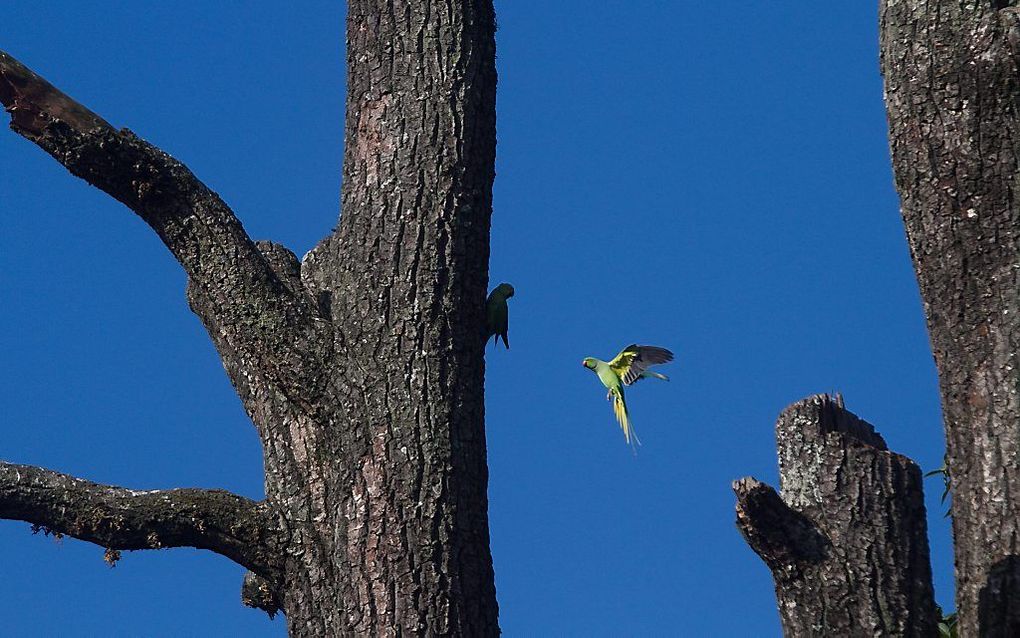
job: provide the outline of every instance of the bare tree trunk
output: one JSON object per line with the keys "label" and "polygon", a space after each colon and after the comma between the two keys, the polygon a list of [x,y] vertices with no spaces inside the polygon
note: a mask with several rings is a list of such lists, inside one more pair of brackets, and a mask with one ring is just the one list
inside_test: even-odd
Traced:
{"label": "bare tree trunk", "polygon": [[70,171],[123,202],[155,230],[189,275],[188,304],[203,321],[263,442],[267,500],[259,504],[220,491],[141,492],[91,483],[46,470],[0,463],[0,517],[19,519],[116,550],[189,545],[216,551],[251,569],[241,591],[245,603],[287,615],[290,635],[495,635],[499,633],[488,529],[483,392],[483,330],[495,148],[495,23],[491,0],[402,3],[350,0],[348,16],[348,90],[342,210],[339,227],[301,261],[277,243],[252,241],[227,205],[183,165],[125,129],[118,130],[7,55],[0,52],[0,100],[11,115],[11,128],[47,151]]}
{"label": "bare tree trunk", "polygon": [[1020,636],[1020,356],[1020,210],[1016,199],[1020,145],[1020,76],[1016,59],[1020,44],[1020,16],[1011,1],[991,0],[969,3],[947,3],[934,0],[882,0],[881,5],[881,47],[892,156],[910,248],[925,305],[928,327],[939,376],[951,479],[958,612],[960,636]]}
{"label": "bare tree trunk", "polygon": [[874,429],[825,395],[818,395],[789,406],[777,420],[776,434],[780,468],[781,494],[750,477],[733,483],[737,499],[737,525],[746,540],[772,571],[785,636],[913,636],[924,638],[935,635],[937,620],[932,588],[921,472],[910,459],[891,452]]}

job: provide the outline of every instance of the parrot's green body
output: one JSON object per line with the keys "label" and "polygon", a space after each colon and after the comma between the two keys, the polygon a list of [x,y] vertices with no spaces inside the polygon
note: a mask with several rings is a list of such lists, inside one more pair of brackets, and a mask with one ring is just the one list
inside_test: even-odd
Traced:
{"label": "parrot's green body", "polygon": [[507,350],[509,349],[508,336],[508,309],[507,300],[514,295],[514,287],[507,283],[502,283],[489,294],[486,304],[486,341],[492,336],[495,343],[501,337]]}
{"label": "parrot's green body", "polygon": [[653,346],[641,346],[632,344],[621,351],[615,358],[608,362],[592,357],[584,358],[582,365],[595,372],[602,383],[607,389],[607,399],[612,400],[615,415],[628,443],[632,445],[640,444],[631,424],[625,398],[624,387],[644,378],[657,378],[663,380],[669,380],[665,375],[647,370],[650,366],[673,361],[673,353],[666,349]]}

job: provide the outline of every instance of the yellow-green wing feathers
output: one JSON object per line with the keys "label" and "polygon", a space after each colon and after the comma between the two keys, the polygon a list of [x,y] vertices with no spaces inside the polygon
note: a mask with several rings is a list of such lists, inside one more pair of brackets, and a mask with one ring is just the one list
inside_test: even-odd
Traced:
{"label": "yellow-green wing feathers", "polygon": [[614,358],[608,364],[625,385],[630,385],[642,378],[642,373],[653,365],[665,363],[672,361],[674,356],[672,352],[662,347],[631,344],[625,348]]}
{"label": "yellow-green wing feathers", "polygon": [[582,363],[588,369],[596,373],[602,383],[609,391],[609,397],[612,401],[614,414],[624,434],[626,441],[633,447],[641,444],[630,421],[624,394],[624,385],[630,385],[642,378],[652,376],[665,380],[667,376],[654,372],[647,372],[648,367],[674,360],[673,353],[662,347],[632,344],[623,349],[617,356],[607,363],[591,357],[585,359]]}

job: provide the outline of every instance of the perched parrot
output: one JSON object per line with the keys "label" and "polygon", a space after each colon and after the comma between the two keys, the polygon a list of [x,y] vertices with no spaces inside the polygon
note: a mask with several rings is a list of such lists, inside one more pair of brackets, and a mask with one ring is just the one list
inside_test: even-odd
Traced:
{"label": "perched parrot", "polygon": [[669,362],[673,360],[673,353],[665,348],[632,344],[623,349],[615,358],[607,362],[592,357],[584,358],[582,365],[596,373],[599,379],[607,389],[607,399],[612,401],[615,415],[623,431],[626,441],[633,446],[641,444],[631,425],[625,399],[623,386],[632,384],[641,379],[653,377],[668,381],[668,376],[648,370],[650,366]]}
{"label": "perched parrot", "polygon": [[489,294],[486,304],[487,329],[485,341],[487,342],[489,337],[493,337],[494,343],[501,337],[507,350],[509,349],[508,336],[508,310],[507,299],[514,296],[514,287],[508,283],[502,283]]}

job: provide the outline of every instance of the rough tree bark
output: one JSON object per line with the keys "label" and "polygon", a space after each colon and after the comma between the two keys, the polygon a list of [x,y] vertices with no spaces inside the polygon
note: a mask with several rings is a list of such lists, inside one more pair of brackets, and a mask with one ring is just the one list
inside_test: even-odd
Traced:
{"label": "rough tree bark", "polygon": [[947,444],[947,463],[952,483],[952,511],[960,636],[1020,636],[1020,310],[1020,209],[1016,198],[1020,149],[1020,77],[1017,57],[1020,52],[1020,11],[1008,0],[949,3],[933,0],[881,0],[881,51],[892,156],[904,223],[923,299],[940,385]]}
{"label": "rough tree bark", "polygon": [[482,343],[495,149],[495,24],[491,0],[437,0],[421,3],[350,0],[347,27],[348,94],[341,216],[338,228],[301,261],[277,243],[251,241],[229,207],[182,164],[125,129],[118,130],[6,54],[0,53],[0,100],[11,115],[11,128],[42,148],[73,173],[118,199],[151,226],[189,274],[188,303],[205,325],[263,443],[266,501],[257,503],[219,491],[183,490],[144,492],[99,485],[41,469],[0,463],[0,517],[19,519],[116,550],[187,545],[214,550],[249,568],[242,599],[271,613],[283,609],[291,635],[496,635],[499,631],[489,541],[483,399],[484,368]]}
{"label": "rough tree bark", "polygon": [[784,636],[911,636],[922,638],[936,635],[937,616],[933,595],[921,474],[914,461],[889,451],[882,437],[868,424],[843,408],[842,401],[818,394],[788,407],[777,420],[776,435],[780,470],[781,496],[768,486],[750,477],[733,483],[737,499],[737,526],[749,544],[772,570]]}

